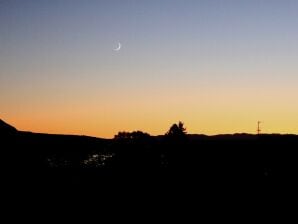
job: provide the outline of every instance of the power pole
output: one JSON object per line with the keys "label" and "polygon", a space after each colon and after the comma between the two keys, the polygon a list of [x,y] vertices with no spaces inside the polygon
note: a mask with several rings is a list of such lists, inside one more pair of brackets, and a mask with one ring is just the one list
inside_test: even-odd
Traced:
{"label": "power pole", "polygon": [[262,132],[261,131],[260,127],[261,121],[258,121],[257,124],[257,133],[258,135]]}

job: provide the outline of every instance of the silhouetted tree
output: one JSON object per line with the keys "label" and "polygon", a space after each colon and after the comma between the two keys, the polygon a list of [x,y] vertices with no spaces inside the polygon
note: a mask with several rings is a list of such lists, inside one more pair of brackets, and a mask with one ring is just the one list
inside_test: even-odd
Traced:
{"label": "silhouetted tree", "polygon": [[166,163],[165,167],[166,167],[171,170],[176,169],[180,169],[182,164],[183,158],[182,158],[185,154],[187,138],[186,131],[186,129],[181,121],[179,121],[178,124],[173,124],[165,135],[164,148],[162,152],[161,163]]}
{"label": "silhouetted tree", "polygon": [[178,124],[173,124],[170,128],[168,132],[167,131],[166,136],[174,138],[183,138],[185,137],[187,132],[186,133],[186,128],[185,128],[183,123],[180,120]]}

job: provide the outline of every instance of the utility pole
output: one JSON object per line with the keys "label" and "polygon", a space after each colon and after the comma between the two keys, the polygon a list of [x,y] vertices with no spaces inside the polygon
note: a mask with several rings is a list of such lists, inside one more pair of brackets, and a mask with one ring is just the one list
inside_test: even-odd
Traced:
{"label": "utility pole", "polygon": [[258,121],[257,124],[257,133],[258,135],[262,132],[261,131],[260,127],[261,121]]}

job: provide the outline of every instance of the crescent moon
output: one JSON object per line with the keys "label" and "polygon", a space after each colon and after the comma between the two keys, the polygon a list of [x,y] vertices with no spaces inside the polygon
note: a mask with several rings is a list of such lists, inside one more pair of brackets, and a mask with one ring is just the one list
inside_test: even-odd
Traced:
{"label": "crescent moon", "polygon": [[119,41],[118,46],[115,50],[114,48],[114,51],[119,51],[120,50],[122,46],[120,42]]}

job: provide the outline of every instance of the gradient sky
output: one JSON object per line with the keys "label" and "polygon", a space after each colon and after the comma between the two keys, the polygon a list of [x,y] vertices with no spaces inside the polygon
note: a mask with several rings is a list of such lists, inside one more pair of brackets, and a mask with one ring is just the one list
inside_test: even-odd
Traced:
{"label": "gradient sky", "polygon": [[[258,119],[263,121],[262,128],[265,133],[298,133],[298,1],[293,0],[42,0],[0,0],[0,118],[14,125],[20,130],[28,130],[36,132],[80,134],[112,138],[118,131],[142,130],[153,135],[164,134],[171,124],[180,120],[184,122],[189,133],[213,134],[242,132],[255,133]],[[122,50],[114,51],[118,42],[122,42]]]}

